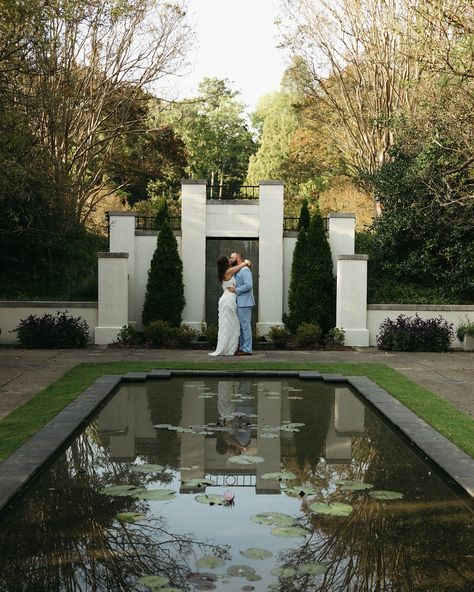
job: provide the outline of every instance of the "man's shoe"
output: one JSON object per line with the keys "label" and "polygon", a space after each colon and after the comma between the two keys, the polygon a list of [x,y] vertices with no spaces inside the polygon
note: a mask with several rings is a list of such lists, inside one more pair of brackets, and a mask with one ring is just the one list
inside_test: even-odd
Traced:
{"label": "man's shoe", "polygon": [[243,351],[239,350],[233,355],[240,356],[249,356],[253,354],[249,352],[245,352]]}

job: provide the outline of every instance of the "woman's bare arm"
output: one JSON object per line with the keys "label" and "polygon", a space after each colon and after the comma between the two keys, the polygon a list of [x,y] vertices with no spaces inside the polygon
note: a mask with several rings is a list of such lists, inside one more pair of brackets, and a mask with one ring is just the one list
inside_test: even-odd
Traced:
{"label": "woman's bare arm", "polygon": [[251,267],[251,261],[246,259],[244,262],[238,265],[233,267],[229,267],[226,271],[224,275],[224,280],[228,280],[239,271],[244,267]]}

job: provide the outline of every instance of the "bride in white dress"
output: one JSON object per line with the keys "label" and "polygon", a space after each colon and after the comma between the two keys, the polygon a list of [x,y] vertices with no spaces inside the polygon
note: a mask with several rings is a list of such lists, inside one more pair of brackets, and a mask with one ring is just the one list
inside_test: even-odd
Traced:
{"label": "bride in white dress", "polygon": [[241,269],[246,266],[251,266],[251,262],[247,259],[239,265],[231,267],[229,259],[225,255],[217,259],[218,277],[222,285],[223,293],[218,302],[218,338],[216,350],[208,354],[212,356],[225,355],[234,355],[238,347],[240,331],[240,325],[237,313],[237,309],[236,296],[235,292],[228,291],[228,287],[235,287],[236,282],[234,276]]}

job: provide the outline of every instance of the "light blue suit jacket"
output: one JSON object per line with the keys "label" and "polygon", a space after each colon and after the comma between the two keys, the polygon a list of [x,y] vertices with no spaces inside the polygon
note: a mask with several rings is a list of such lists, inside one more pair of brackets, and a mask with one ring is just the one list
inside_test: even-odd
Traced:
{"label": "light blue suit jacket", "polygon": [[248,267],[244,267],[235,275],[236,283],[237,307],[251,307],[255,306],[255,301],[253,291],[253,286],[252,273]]}

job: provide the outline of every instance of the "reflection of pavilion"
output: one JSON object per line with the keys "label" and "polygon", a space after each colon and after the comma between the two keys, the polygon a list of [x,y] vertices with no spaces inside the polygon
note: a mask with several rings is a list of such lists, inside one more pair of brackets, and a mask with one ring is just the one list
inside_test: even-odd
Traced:
{"label": "reflection of pavilion", "polygon": [[[280,493],[280,482],[261,479],[262,474],[281,471],[281,439],[293,439],[293,434],[289,432],[279,432],[279,438],[264,438],[265,426],[279,426],[286,421],[291,421],[289,402],[286,398],[285,381],[258,381],[259,392],[257,398],[251,400],[252,413],[258,416],[250,419],[254,426],[243,453],[262,457],[264,462],[253,465],[242,465],[230,463],[228,459],[231,453],[223,454],[217,450],[216,437],[206,437],[190,433],[180,433],[180,454],[181,480],[211,478],[218,486],[235,487],[255,486],[257,493]],[[110,458],[114,461],[134,461],[138,455],[153,454],[157,436],[151,417],[146,385],[131,385],[121,388],[100,414],[98,420],[100,434],[108,438],[110,445]],[[349,463],[352,458],[352,437],[364,433],[364,404],[346,387],[336,387],[325,445],[325,457],[328,463]],[[214,399],[199,398],[195,389],[183,387],[181,426],[204,425],[217,419]],[[218,389],[221,396],[226,393],[226,385],[232,385],[230,402],[236,393],[251,392],[252,388],[249,382],[219,381]],[[206,383],[193,381],[197,388],[204,387]],[[190,492],[194,490],[182,488],[182,492]],[[212,401],[212,413],[210,405],[205,401]]]}

